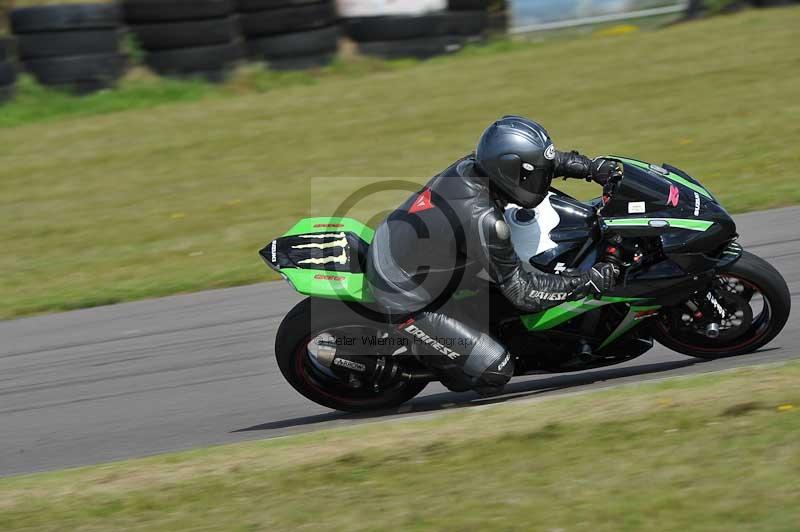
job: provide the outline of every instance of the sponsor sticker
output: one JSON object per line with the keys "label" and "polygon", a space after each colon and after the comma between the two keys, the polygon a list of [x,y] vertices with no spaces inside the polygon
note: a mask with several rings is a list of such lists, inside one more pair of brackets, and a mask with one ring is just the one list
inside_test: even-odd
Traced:
{"label": "sponsor sticker", "polygon": [[434,208],[432,201],[430,189],[425,189],[417,198],[412,205],[408,212],[412,214],[420,212]]}
{"label": "sponsor sticker", "polygon": [[670,188],[668,201],[668,205],[672,205],[673,207],[677,207],[679,203],[680,197],[680,192],[679,188],[673,185],[670,185]]}
{"label": "sponsor sticker", "polygon": [[339,224],[333,223],[321,224],[316,224],[312,227],[317,228],[339,228],[344,227],[344,224]]}
{"label": "sponsor sticker", "polygon": [[498,371],[502,371],[508,363],[510,360],[510,354],[507,354],[505,358],[498,366]]}
{"label": "sponsor sticker", "polygon": [[403,329],[405,332],[415,337],[420,341],[428,345],[435,350],[451,359],[458,359],[461,355],[459,353],[445,346],[440,342],[433,338],[425,332],[415,325],[411,324]]}
{"label": "sponsor sticker", "polygon": [[631,214],[645,213],[646,211],[645,202],[628,202],[628,213]]}
{"label": "sponsor sticker", "polygon": [[333,275],[320,274],[316,274],[314,278],[316,280],[323,280],[327,281],[340,282],[345,281],[345,277]]}
{"label": "sponsor sticker", "polygon": [[699,194],[696,192],[694,192],[695,201],[694,206],[694,213],[693,213],[695,217],[699,216],[700,212],[700,208],[701,202]]}
{"label": "sponsor sticker", "polygon": [[346,359],[338,358],[334,358],[333,364],[339,366],[356,371],[361,372],[366,372],[366,365],[362,364]]}
{"label": "sponsor sticker", "polygon": [[563,301],[567,299],[569,293],[561,292],[553,292],[553,293],[542,291],[536,290],[530,291],[529,297],[536,299],[547,301]]}
{"label": "sponsor sticker", "polygon": [[273,241],[271,245],[271,261],[275,264],[277,264],[277,241]]}

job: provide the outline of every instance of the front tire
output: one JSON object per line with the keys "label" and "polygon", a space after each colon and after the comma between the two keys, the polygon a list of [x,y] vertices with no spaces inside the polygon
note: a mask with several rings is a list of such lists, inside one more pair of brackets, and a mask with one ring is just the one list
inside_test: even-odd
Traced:
{"label": "front tire", "polygon": [[400,381],[378,391],[370,387],[354,389],[326,374],[314,363],[309,347],[311,341],[329,331],[346,328],[375,330],[375,324],[358,315],[341,302],[307,298],[292,309],[283,320],[277,332],[275,347],[276,358],[280,371],[292,387],[308,399],[331,409],[349,412],[363,412],[395,408],[408,401],[420,393],[428,384],[424,381]]}
{"label": "front tire", "polygon": [[783,277],[770,263],[751,253],[745,251],[740,259],[719,273],[720,277],[738,280],[746,287],[746,292],[751,299],[757,293],[763,301],[760,313],[752,313],[751,321],[744,332],[730,339],[719,338],[715,339],[683,331],[677,324],[677,320],[667,312],[662,318],[655,322],[652,331],[654,339],[669,349],[690,356],[706,359],[714,359],[730,357],[752,353],[767,344],[779,334],[787,322],[791,308],[791,295]]}

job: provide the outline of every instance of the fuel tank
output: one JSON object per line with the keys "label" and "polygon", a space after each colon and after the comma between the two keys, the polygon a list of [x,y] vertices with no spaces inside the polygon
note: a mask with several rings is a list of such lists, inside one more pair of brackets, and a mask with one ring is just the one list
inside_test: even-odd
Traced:
{"label": "fuel tank", "polygon": [[594,241],[595,235],[599,232],[596,211],[593,206],[583,203],[557,190],[552,190],[544,201],[534,209],[523,209],[516,206],[507,207],[505,217],[511,229],[511,238],[518,255],[526,267],[540,271],[555,272],[574,267],[577,258],[588,242]]}

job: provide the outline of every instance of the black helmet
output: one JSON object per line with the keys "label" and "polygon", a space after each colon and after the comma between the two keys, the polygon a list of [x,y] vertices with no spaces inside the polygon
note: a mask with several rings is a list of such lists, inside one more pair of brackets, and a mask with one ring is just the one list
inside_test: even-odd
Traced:
{"label": "black helmet", "polygon": [[487,174],[491,184],[501,189],[515,202],[526,208],[533,208],[543,201],[546,196],[554,175],[555,165],[555,148],[545,128],[536,122],[517,116],[505,116],[487,129],[480,138],[476,152],[476,162],[480,169]]}

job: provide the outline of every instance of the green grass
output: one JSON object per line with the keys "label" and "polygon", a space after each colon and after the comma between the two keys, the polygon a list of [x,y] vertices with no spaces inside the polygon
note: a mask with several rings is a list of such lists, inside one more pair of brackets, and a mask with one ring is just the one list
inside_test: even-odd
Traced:
{"label": "green grass", "polygon": [[[198,79],[183,80],[157,77],[142,67],[134,67],[114,90],[102,91],[85,96],[79,96],[62,89],[52,89],[39,85],[29,75],[21,75],[14,99],[0,107],[0,128],[10,128],[42,122],[49,122],[73,118],[93,116],[123,111],[146,110],[169,104],[195,102],[234,97],[250,94],[260,94],[288,87],[316,85],[330,79],[355,79],[366,75],[405,69],[415,66],[419,62],[413,60],[383,61],[367,58],[351,58],[347,60],[338,60],[329,66],[311,71],[271,71],[259,64],[248,64],[237,69],[228,82],[217,85]],[[129,56],[134,58],[142,53],[132,41],[125,41]]]}
{"label": "green grass", "polygon": [[[134,88],[87,99],[85,106],[102,108],[103,113],[80,117],[83,103],[72,100],[0,108],[0,121],[16,127],[0,128],[0,272],[0,318],[110,303],[187,291],[250,283],[274,278],[257,257],[255,250],[309,212],[330,213],[352,189],[379,176],[423,180],[471,150],[483,128],[502,113],[526,114],[545,122],[560,149],[578,149],[593,155],[609,152],[674,163],[700,178],[734,212],[800,203],[796,172],[800,162],[800,49],[795,45],[800,8],[756,11],[649,32],[533,43],[500,43],[417,65],[393,64],[378,67],[346,62],[325,73],[283,78],[248,70],[226,87],[181,86],[169,98],[195,100],[158,105],[152,91],[170,92],[172,84],[153,85],[146,79],[130,81],[145,94],[136,96]],[[398,201],[406,192],[363,201],[350,213],[364,219]],[[71,107],[69,112],[33,117],[13,114],[36,113],[35,106]],[[565,188],[586,198],[596,189],[572,183]]]}
{"label": "green grass", "polygon": [[800,364],[792,363],[624,387],[581,395],[462,410],[422,418],[332,430],[272,440],[209,448],[74,470],[0,480],[0,528],[4,530],[315,530],[338,531],[424,530],[585,531],[589,532],[658,531],[796,531],[800,518],[800,391],[797,387]]}

